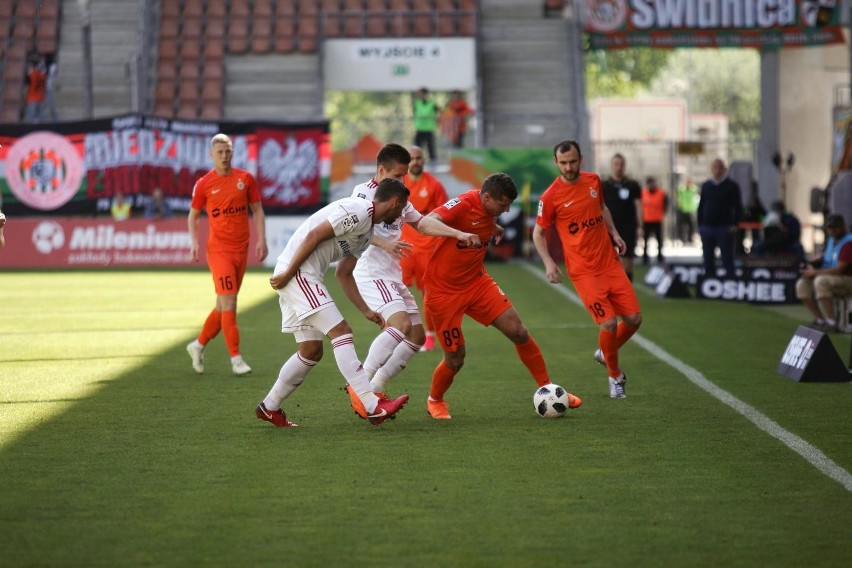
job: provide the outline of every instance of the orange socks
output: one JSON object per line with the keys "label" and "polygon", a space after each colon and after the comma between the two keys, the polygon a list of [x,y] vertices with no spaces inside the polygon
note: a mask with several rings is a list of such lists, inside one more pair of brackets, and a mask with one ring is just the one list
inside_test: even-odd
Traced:
{"label": "orange socks", "polygon": [[619,349],[622,346],[635,334],[639,327],[633,327],[628,325],[621,321],[618,325],[616,330],[617,340],[617,345]]}
{"label": "orange socks", "polygon": [[[599,342],[600,348],[603,354],[610,377],[618,378],[621,374],[618,362],[618,350],[620,345],[618,341],[618,331],[606,331],[600,328],[599,335]],[[622,324],[617,328],[620,329]]]}
{"label": "orange socks", "polygon": [[539,347],[533,338],[531,335],[525,343],[515,345],[516,350],[521,360],[531,374],[538,385],[542,386],[550,382],[544,359]]}
{"label": "orange socks", "polygon": [[197,340],[203,347],[218,334],[222,328],[220,312],[215,309],[213,309],[207,318],[197,339]]}
{"label": "orange socks", "polygon": [[451,386],[457,372],[449,368],[442,359],[433,372],[432,382],[430,392],[430,399],[437,401],[442,401],[445,393]]}
{"label": "orange socks", "polygon": [[233,357],[240,354],[240,350],[239,346],[240,340],[240,335],[235,311],[223,311],[221,314],[221,324],[224,337],[230,356]]}

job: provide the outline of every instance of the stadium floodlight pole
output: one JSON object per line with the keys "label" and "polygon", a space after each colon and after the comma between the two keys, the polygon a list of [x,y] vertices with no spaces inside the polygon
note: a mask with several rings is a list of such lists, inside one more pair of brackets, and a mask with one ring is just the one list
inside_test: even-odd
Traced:
{"label": "stadium floodlight pole", "polygon": [[77,0],[81,15],[81,28],[83,59],[83,83],[84,109],[83,118],[88,119],[93,119],[93,73],[91,35],[91,23],[90,0]]}

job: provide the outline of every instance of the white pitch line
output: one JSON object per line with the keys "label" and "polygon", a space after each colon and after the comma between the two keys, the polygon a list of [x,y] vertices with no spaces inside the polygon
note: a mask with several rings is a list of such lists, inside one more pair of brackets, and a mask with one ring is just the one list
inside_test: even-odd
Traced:
{"label": "white pitch line", "polygon": [[[651,341],[636,333],[631,339],[651,354],[674,368],[685,376],[692,383],[743,416],[762,430],[779,441],[802,457],[809,463],[825,475],[841,484],[848,492],[852,492],[852,475],[817,448],[805,440],[789,431],[761,412],[710,381],[699,371],[673,356]],[[542,271],[525,263],[524,268],[581,308],[585,308],[577,295],[563,286],[550,284]]]}

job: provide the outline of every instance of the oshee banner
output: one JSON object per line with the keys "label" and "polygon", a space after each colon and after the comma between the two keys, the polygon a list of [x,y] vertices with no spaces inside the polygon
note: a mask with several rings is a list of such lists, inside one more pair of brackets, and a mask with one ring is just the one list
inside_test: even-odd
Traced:
{"label": "oshee banner", "polygon": [[119,191],[129,197],[135,208],[141,208],[155,188],[160,188],[171,205],[178,212],[187,212],[194,182],[212,168],[208,143],[215,133],[224,132],[234,140],[234,166],[248,170],[256,176],[266,212],[275,214],[301,213],[318,209],[326,200],[330,160],[328,144],[328,123],[223,123],[171,120],[134,114],[108,119],[40,125],[0,125],[0,188],[4,211],[12,216],[90,214],[108,210],[111,198]]}
{"label": "oshee banner", "polygon": [[637,47],[668,48],[681,47],[704,48],[731,47],[748,47],[764,49],[840,43],[844,41],[840,23],[841,2],[837,0],[588,0],[585,4],[584,29],[588,33],[591,47],[599,49],[615,49]]}

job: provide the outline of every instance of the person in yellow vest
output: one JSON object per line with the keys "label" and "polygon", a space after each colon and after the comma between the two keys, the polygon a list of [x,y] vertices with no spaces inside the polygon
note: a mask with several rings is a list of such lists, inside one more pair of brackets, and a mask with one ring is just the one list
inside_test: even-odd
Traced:
{"label": "person in yellow vest", "polygon": [[661,265],[665,260],[662,252],[663,244],[663,223],[668,206],[668,195],[657,184],[656,179],[650,175],[646,180],[646,186],[642,190],[642,205],[644,241],[643,252],[643,264],[647,265],[649,261],[649,242],[651,235],[656,239],[657,247],[657,260]]}
{"label": "person in yellow vest", "polygon": [[114,197],[110,210],[113,220],[117,221],[121,221],[129,219],[131,215],[131,209],[132,205],[130,200],[126,199],[122,191],[117,191]]}

